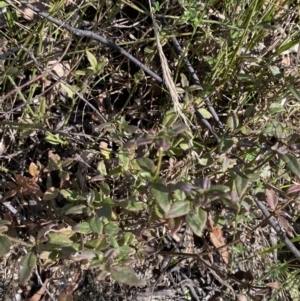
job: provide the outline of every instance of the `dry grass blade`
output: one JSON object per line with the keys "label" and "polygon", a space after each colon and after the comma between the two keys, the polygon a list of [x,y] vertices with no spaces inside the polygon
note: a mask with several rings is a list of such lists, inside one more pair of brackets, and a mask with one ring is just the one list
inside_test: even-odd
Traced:
{"label": "dry grass blade", "polygon": [[149,0],[149,2],[150,12],[153,24],[153,28],[156,40],[158,52],[160,57],[161,65],[163,73],[163,77],[165,86],[166,86],[169,91],[174,107],[175,112],[179,115],[185,124],[190,128],[191,124],[191,123],[183,113],[182,108],[182,106],[179,101],[179,96],[175,85],[171,75],[171,71],[161,45],[160,39],[159,37],[158,26],[152,11],[151,1]]}

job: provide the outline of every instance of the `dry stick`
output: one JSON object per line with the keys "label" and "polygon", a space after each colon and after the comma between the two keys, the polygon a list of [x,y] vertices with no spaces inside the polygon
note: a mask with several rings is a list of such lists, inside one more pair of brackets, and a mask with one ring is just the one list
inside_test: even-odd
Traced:
{"label": "dry stick", "polygon": [[[75,28],[67,24],[52,17],[47,13],[45,13],[34,6],[24,1],[18,1],[23,5],[32,10],[38,15],[44,18],[60,27],[65,29],[74,34],[78,36],[90,38],[95,40],[115,50],[127,58],[135,64],[147,74],[158,81],[160,84],[164,85],[163,79],[156,74],[131,55],[123,49],[113,42],[97,34],[87,30],[83,30]],[[206,119],[197,111],[195,111],[195,114],[208,129],[218,142],[221,140],[212,128]],[[9,1],[6,2],[10,3]]]}
{"label": "dry stick", "polygon": [[294,245],[287,237],[285,233],[283,232],[276,219],[272,216],[268,210],[260,200],[259,200],[256,195],[254,199],[260,209],[266,217],[267,219],[268,217],[268,222],[273,228],[282,241],[289,249],[295,256],[296,258],[300,259],[300,253],[299,251]]}
{"label": "dry stick", "polygon": [[47,13],[40,10],[34,6],[24,1],[18,1],[36,13],[44,18],[60,27],[65,29],[73,33],[78,36],[90,38],[95,40],[115,50],[121,54],[126,57],[135,64],[146,73],[155,79],[161,84],[163,84],[162,78],[160,77],[144,65],[134,57],[123,49],[113,42],[97,34],[87,30],[83,30],[73,27],[68,24],[58,20],[52,17]]}
{"label": "dry stick", "polygon": [[[171,40],[175,48],[178,53],[182,58],[195,84],[199,86],[203,89],[201,85],[201,83],[195,71],[190,63],[188,59],[184,54],[184,52],[181,47],[178,41],[175,37],[171,37]],[[219,127],[224,134],[225,130],[225,129],[218,116],[209,99],[207,95],[204,95],[204,100],[208,108],[214,119],[217,123]],[[165,26],[169,25],[168,24],[164,17],[161,14],[159,18],[160,19],[162,24]],[[152,6],[155,6],[155,1],[151,0]],[[196,116],[201,119],[199,115],[197,113]]]}

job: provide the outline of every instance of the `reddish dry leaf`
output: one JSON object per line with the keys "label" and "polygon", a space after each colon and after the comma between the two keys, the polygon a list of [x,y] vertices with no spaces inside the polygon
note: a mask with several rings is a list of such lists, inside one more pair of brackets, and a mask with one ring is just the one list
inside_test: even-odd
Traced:
{"label": "reddish dry leaf", "polygon": [[49,281],[49,279],[46,279],[44,282],[44,286],[41,287],[33,296],[28,299],[28,301],[39,301],[45,292],[45,289],[44,288]]}
{"label": "reddish dry leaf", "polygon": [[43,194],[39,186],[36,182],[37,182],[38,178],[32,178],[30,179],[26,177],[19,175],[15,175],[15,178],[17,182],[17,187],[18,189],[24,196],[32,194],[39,196],[42,196]]}
{"label": "reddish dry leaf", "polygon": [[276,192],[272,189],[265,189],[266,199],[266,201],[272,210],[276,210],[275,209],[278,203],[278,196]]}
{"label": "reddish dry leaf", "polygon": [[[222,231],[219,227],[215,225],[213,221],[209,218],[209,221],[211,229],[210,235],[210,239],[212,243],[216,248],[220,248],[221,249],[218,250],[221,255],[223,259],[226,264],[229,264],[229,254],[227,248],[225,245],[226,244],[225,239],[223,236],[223,232]],[[226,247],[221,248],[223,246],[225,246]]]}
{"label": "reddish dry leaf", "polygon": [[244,295],[239,295],[236,297],[236,301],[247,301],[247,297],[243,294]]}
{"label": "reddish dry leaf", "polygon": [[177,234],[179,230],[180,230],[182,225],[183,219],[182,217],[178,218],[174,218],[168,220],[170,221],[168,221],[169,227],[171,231],[171,233],[170,233],[173,238],[176,236],[177,238]]}
{"label": "reddish dry leaf", "polygon": [[30,179],[24,176],[20,175],[15,175],[15,177],[16,183],[10,182],[9,181],[7,186],[8,186],[10,190],[5,194],[4,199],[7,199],[17,194],[18,193],[22,194],[24,196],[32,194],[42,197],[43,193],[40,189],[39,185],[36,183],[38,179],[37,177],[33,178]]}
{"label": "reddish dry leaf", "polygon": [[294,237],[293,230],[293,229],[290,224],[289,221],[281,214],[284,214],[284,212],[280,211],[278,214],[278,221],[281,227],[284,228],[287,233],[290,237]]}
{"label": "reddish dry leaf", "polygon": [[300,185],[298,184],[294,184],[292,185],[287,189],[286,193],[287,195],[295,193],[298,193],[300,190]]}
{"label": "reddish dry leaf", "polygon": [[8,191],[7,191],[4,196],[4,200],[8,200],[7,199],[12,197],[17,194],[17,190],[13,189],[12,189]]}
{"label": "reddish dry leaf", "polygon": [[73,301],[73,296],[71,294],[63,293],[58,297],[58,301]]}

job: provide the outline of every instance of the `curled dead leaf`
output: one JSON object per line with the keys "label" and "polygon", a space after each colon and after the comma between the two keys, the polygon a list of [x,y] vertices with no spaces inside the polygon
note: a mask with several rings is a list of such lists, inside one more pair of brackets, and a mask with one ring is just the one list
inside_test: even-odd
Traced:
{"label": "curled dead leaf", "polygon": [[247,301],[247,297],[243,294],[244,295],[238,295],[235,300],[238,301]]}
{"label": "curled dead leaf", "polygon": [[[210,235],[210,239],[213,245],[217,248],[219,248],[219,250],[218,250],[222,257],[222,258],[226,264],[229,264],[229,253],[226,246],[225,238],[224,238],[222,230],[217,226],[216,226],[214,222],[209,218],[209,222],[211,229]],[[222,248],[220,247],[225,246]]]}
{"label": "curled dead leaf", "polygon": [[277,281],[273,282],[271,282],[266,284],[266,286],[271,287],[269,288],[278,289],[276,290],[280,289],[280,283]]}
{"label": "curled dead leaf", "polygon": [[40,172],[37,165],[33,162],[31,162],[29,166],[29,169],[28,170],[31,176],[35,177],[39,176]]}

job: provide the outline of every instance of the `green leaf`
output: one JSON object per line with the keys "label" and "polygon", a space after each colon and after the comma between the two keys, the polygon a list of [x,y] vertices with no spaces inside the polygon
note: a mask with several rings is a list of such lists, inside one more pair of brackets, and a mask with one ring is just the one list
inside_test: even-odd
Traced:
{"label": "green leaf", "polygon": [[68,246],[72,244],[73,242],[73,241],[69,239],[69,237],[65,235],[61,232],[49,232],[47,235],[48,239],[48,242],[53,245],[62,246]]}
{"label": "green leaf", "polygon": [[101,174],[102,175],[104,176],[107,175],[106,165],[105,164],[103,160],[102,159],[99,163],[98,162],[97,169]]}
{"label": "green leaf", "polygon": [[275,136],[275,137],[280,139],[283,138],[283,125],[279,122],[276,120],[271,120],[271,121],[267,123],[265,128],[264,130],[264,134],[268,136]]}
{"label": "green leaf", "polygon": [[47,189],[43,196],[43,200],[46,201],[52,200],[56,198],[58,195],[59,194],[59,190],[58,189],[54,187],[49,187],[51,188]]}
{"label": "green leaf", "polygon": [[292,49],[291,48],[295,49],[295,53],[296,52],[298,51],[294,48],[298,48],[299,43],[299,39],[297,38],[293,39],[295,40],[290,41],[287,43],[282,45],[278,48],[276,53],[279,54],[280,54],[285,51],[288,50]]}
{"label": "green leaf", "polygon": [[231,202],[233,203],[237,203],[241,201],[246,190],[248,186],[249,181],[247,177],[239,174],[236,174],[235,177],[232,182],[231,197]]}
{"label": "green leaf", "polygon": [[126,284],[132,286],[145,286],[146,284],[146,280],[144,279],[139,279],[136,274],[134,270],[130,267],[126,266],[123,267],[119,266],[114,266],[110,268],[112,278],[113,278],[118,282]]}
{"label": "green leaf", "polygon": [[285,155],[281,155],[282,160],[286,163],[287,168],[295,175],[300,179],[300,166],[299,162],[296,158],[296,157],[291,154],[283,154]]}
{"label": "green leaf", "polygon": [[35,255],[31,252],[30,252],[24,256],[23,257],[20,262],[19,271],[19,283],[23,286],[25,286],[27,282],[30,277],[33,270],[36,265],[36,261],[37,259]]}
{"label": "green leaf", "polygon": [[159,150],[164,152],[169,150],[171,147],[171,142],[169,137],[167,136],[162,136],[164,137],[159,137],[155,140],[155,144],[156,146]]}
{"label": "green leaf", "polygon": [[95,250],[99,251],[107,249],[109,246],[109,244],[106,239],[107,239],[107,235],[105,233],[104,235],[100,235],[97,239],[91,240],[86,242],[85,245],[86,247],[95,249]]}
{"label": "green leaf", "polygon": [[90,261],[97,256],[95,251],[93,250],[79,250],[79,251],[72,254],[71,254],[70,258],[75,261],[87,260]]}
{"label": "green leaf", "polygon": [[207,220],[207,212],[197,207],[193,213],[192,212],[187,215],[186,220],[189,227],[191,228],[195,235],[199,236],[200,238],[202,235],[202,233]]}
{"label": "green leaf", "polygon": [[199,164],[203,166],[207,167],[213,164],[214,162],[215,164],[215,160],[209,155],[211,154],[206,154],[202,156],[201,157],[199,161]]}
{"label": "green leaf", "polygon": [[4,256],[10,252],[10,247],[11,249],[12,244],[10,240],[7,236],[2,236],[1,234],[0,239],[0,256]]}
{"label": "green leaf", "polygon": [[119,159],[122,164],[122,165],[124,169],[124,171],[128,171],[129,168],[130,158],[131,155],[129,151],[125,150],[121,150],[119,153]]}
{"label": "green leaf", "polygon": [[234,131],[239,125],[239,120],[237,115],[235,114],[237,113],[231,112],[227,120],[227,127],[232,131]]}
{"label": "green leaf", "polygon": [[87,206],[82,204],[83,205],[76,205],[69,208],[64,212],[66,215],[73,214],[81,214],[85,211],[87,211],[84,209],[87,209]]}
{"label": "green leaf", "polygon": [[92,232],[92,230],[89,223],[87,222],[82,222],[80,223],[79,223],[73,226],[72,228],[75,232],[83,234],[88,234]]}
{"label": "green leaf", "polygon": [[167,212],[169,212],[171,205],[169,199],[169,193],[168,188],[164,185],[160,183],[152,183],[150,190],[152,195],[161,209],[166,213]]}
{"label": "green leaf", "polygon": [[154,163],[151,159],[147,158],[137,158],[136,161],[141,169],[146,171],[150,173],[151,174],[155,172],[156,168],[155,164]]}
{"label": "green leaf", "polygon": [[90,227],[93,232],[93,233],[97,234],[101,234],[103,230],[104,225],[103,224],[103,223],[98,216],[93,216],[95,217],[92,217],[89,223],[90,225]]}
{"label": "green leaf", "polygon": [[205,191],[205,195],[212,200],[219,198],[223,198],[228,199],[229,197],[228,192],[229,194],[230,189],[228,186],[222,185],[214,185],[209,188],[209,189]]}
{"label": "green leaf", "polygon": [[66,143],[66,141],[62,140],[59,135],[60,134],[52,134],[51,132],[47,132],[47,134],[45,138],[44,137],[45,141],[46,141],[53,145],[60,145],[58,144],[65,145]]}
{"label": "green leaf", "polygon": [[114,223],[112,222],[110,222],[104,226],[104,233],[111,235],[115,235],[119,233],[120,232],[120,228]]}
{"label": "green leaf", "polygon": [[123,244],[124,245],[129,245],[133,244],[133,243],[135,240],[135,235],[129,232],[125,232],[124,234],[123,241],[124,239]]}
{"label": "green leaf", "polygon": [[135,251],[132,248],[126,245],[123,245],[123,246],[116,248],[116,250],[119,254],[118,255],[118,261],[123,260],[124,260],[128,259],[129,255],[130,255]]}
{"label": "green leaf", "polygon": [[62,189],[60,192],[64,198],[65,197],[68,201],[83,201],[87,199],[87,195],[82,193],[80,193],[76,191],[68,189]]}
{"label": "green leaf", "polygon": [[174,136],[180,135],[179,134],[184,132],[188,130],[188,127],[184,124],[180,122],[179,122],[175,124],[174,124],[170,132],[172,132],[170,133]]}
{"label": "green leaf", "polygon": [[293,96],[299,101],[300,101],[300,92],[294,87],[290,85],[288,87]]}
{"label": "green leaf", "polygon": [[189,86],[189,82],[185,74],[181,73],[180,75],[181,79],[181,84],[183,88],[185,88]]}
{"label": "green leaf", "polygon": [[285,111],[284,107],[279,103],[272,103],[269,108],[269,112],[272,113],[277,113]]}
{"label": "green leaf", "polygon": [[143,209],[143,207],[144,207],[142,202],[138,202],[134,196],[132,197],[131,197],[126,200],[119,203],[117,204],[121,207],[129,211],[138,211]]}
{"label": "green leaf", "polygon": [[109,196],[110,194],[110,186],[106,183],[100,183],[100,186],[101,190],[105,196]]}
{"label": "green leaf", "polygon": [[177,201],[172,204],[168,212],[165,213],[164,217],[168,219],[170,218],[174,218],[178,217],[183,216],[189,213],[190,209],[190,202],[186,201]]}
{"label": "green leaf", "polygon": [[226,138],[222,140],[219,146],[219,151],[221,154],[225,153],[231,149],[231,148],[234,144],[234,143],[233,139],[227,138]]}
{"label": "green leaf", "polygon": [[178,117],[174,110],[175,109],[170,109],[172,110],[167,111],[164,115],[163,125],[167,128],[170,128],[176,121]]}
{"label": "green leaf", "polygon": [[255,81],[255,77],[250,74],[242,73],[238,73],[237,76],[238,80],[242,81],[243,82],[253,82]]}
{"label": "green leaf", "polygon": [[278,67],[278,66],[271,65],[269,66],[268,67],[273,76],[277,78],[277,79],[281,79],[283,76],[283,75],[279,68]]}
{"label": "green leaf", "polygon": [[105,217],[107,220],[111,220],[112,218],[112,208],[109,204],[105,204],[105,202],[97,211],[96,209],[97,216],[103,218]]}
{"label": "green leaf", "polygon": [[92,68],[90,69],[95,70],[96,70],[97,64],[97,60],[95,56],[90,52],[87,50],[86,49],[86,54],[90,64]]}
{"label": "green leaf", "polygon": [[198,110],[201,115],[206,119],[208,119],[212,117],[211,113],[206,109],[205,108],[201,108]]}
{"label": "green leaf", "polygon": [[192,85],[190,86],[185,90],[189,92],[195,91],[202,90],[204,89],[199,85]]}
{"label": "green leaf", "polygon": [[152,220],[163,219],[164,217],[164,213],[160,206],[159,206],[156,204],[154,204],[152,213],[151,218]]}
{"label": "green leaf", "polygon": [[63,90],[65,90],[67,93],[69,98],[73,98],[73,97],[75,93],[75,91],[77,91],[78,90],[76,86],[71,86],[63,84],[65,83],[60,83],[61,86]]}
{"label": "green leaf", "polygon": [[9,4],[4,1],[0,1],[0,9],[1,9],[9,5]]}

